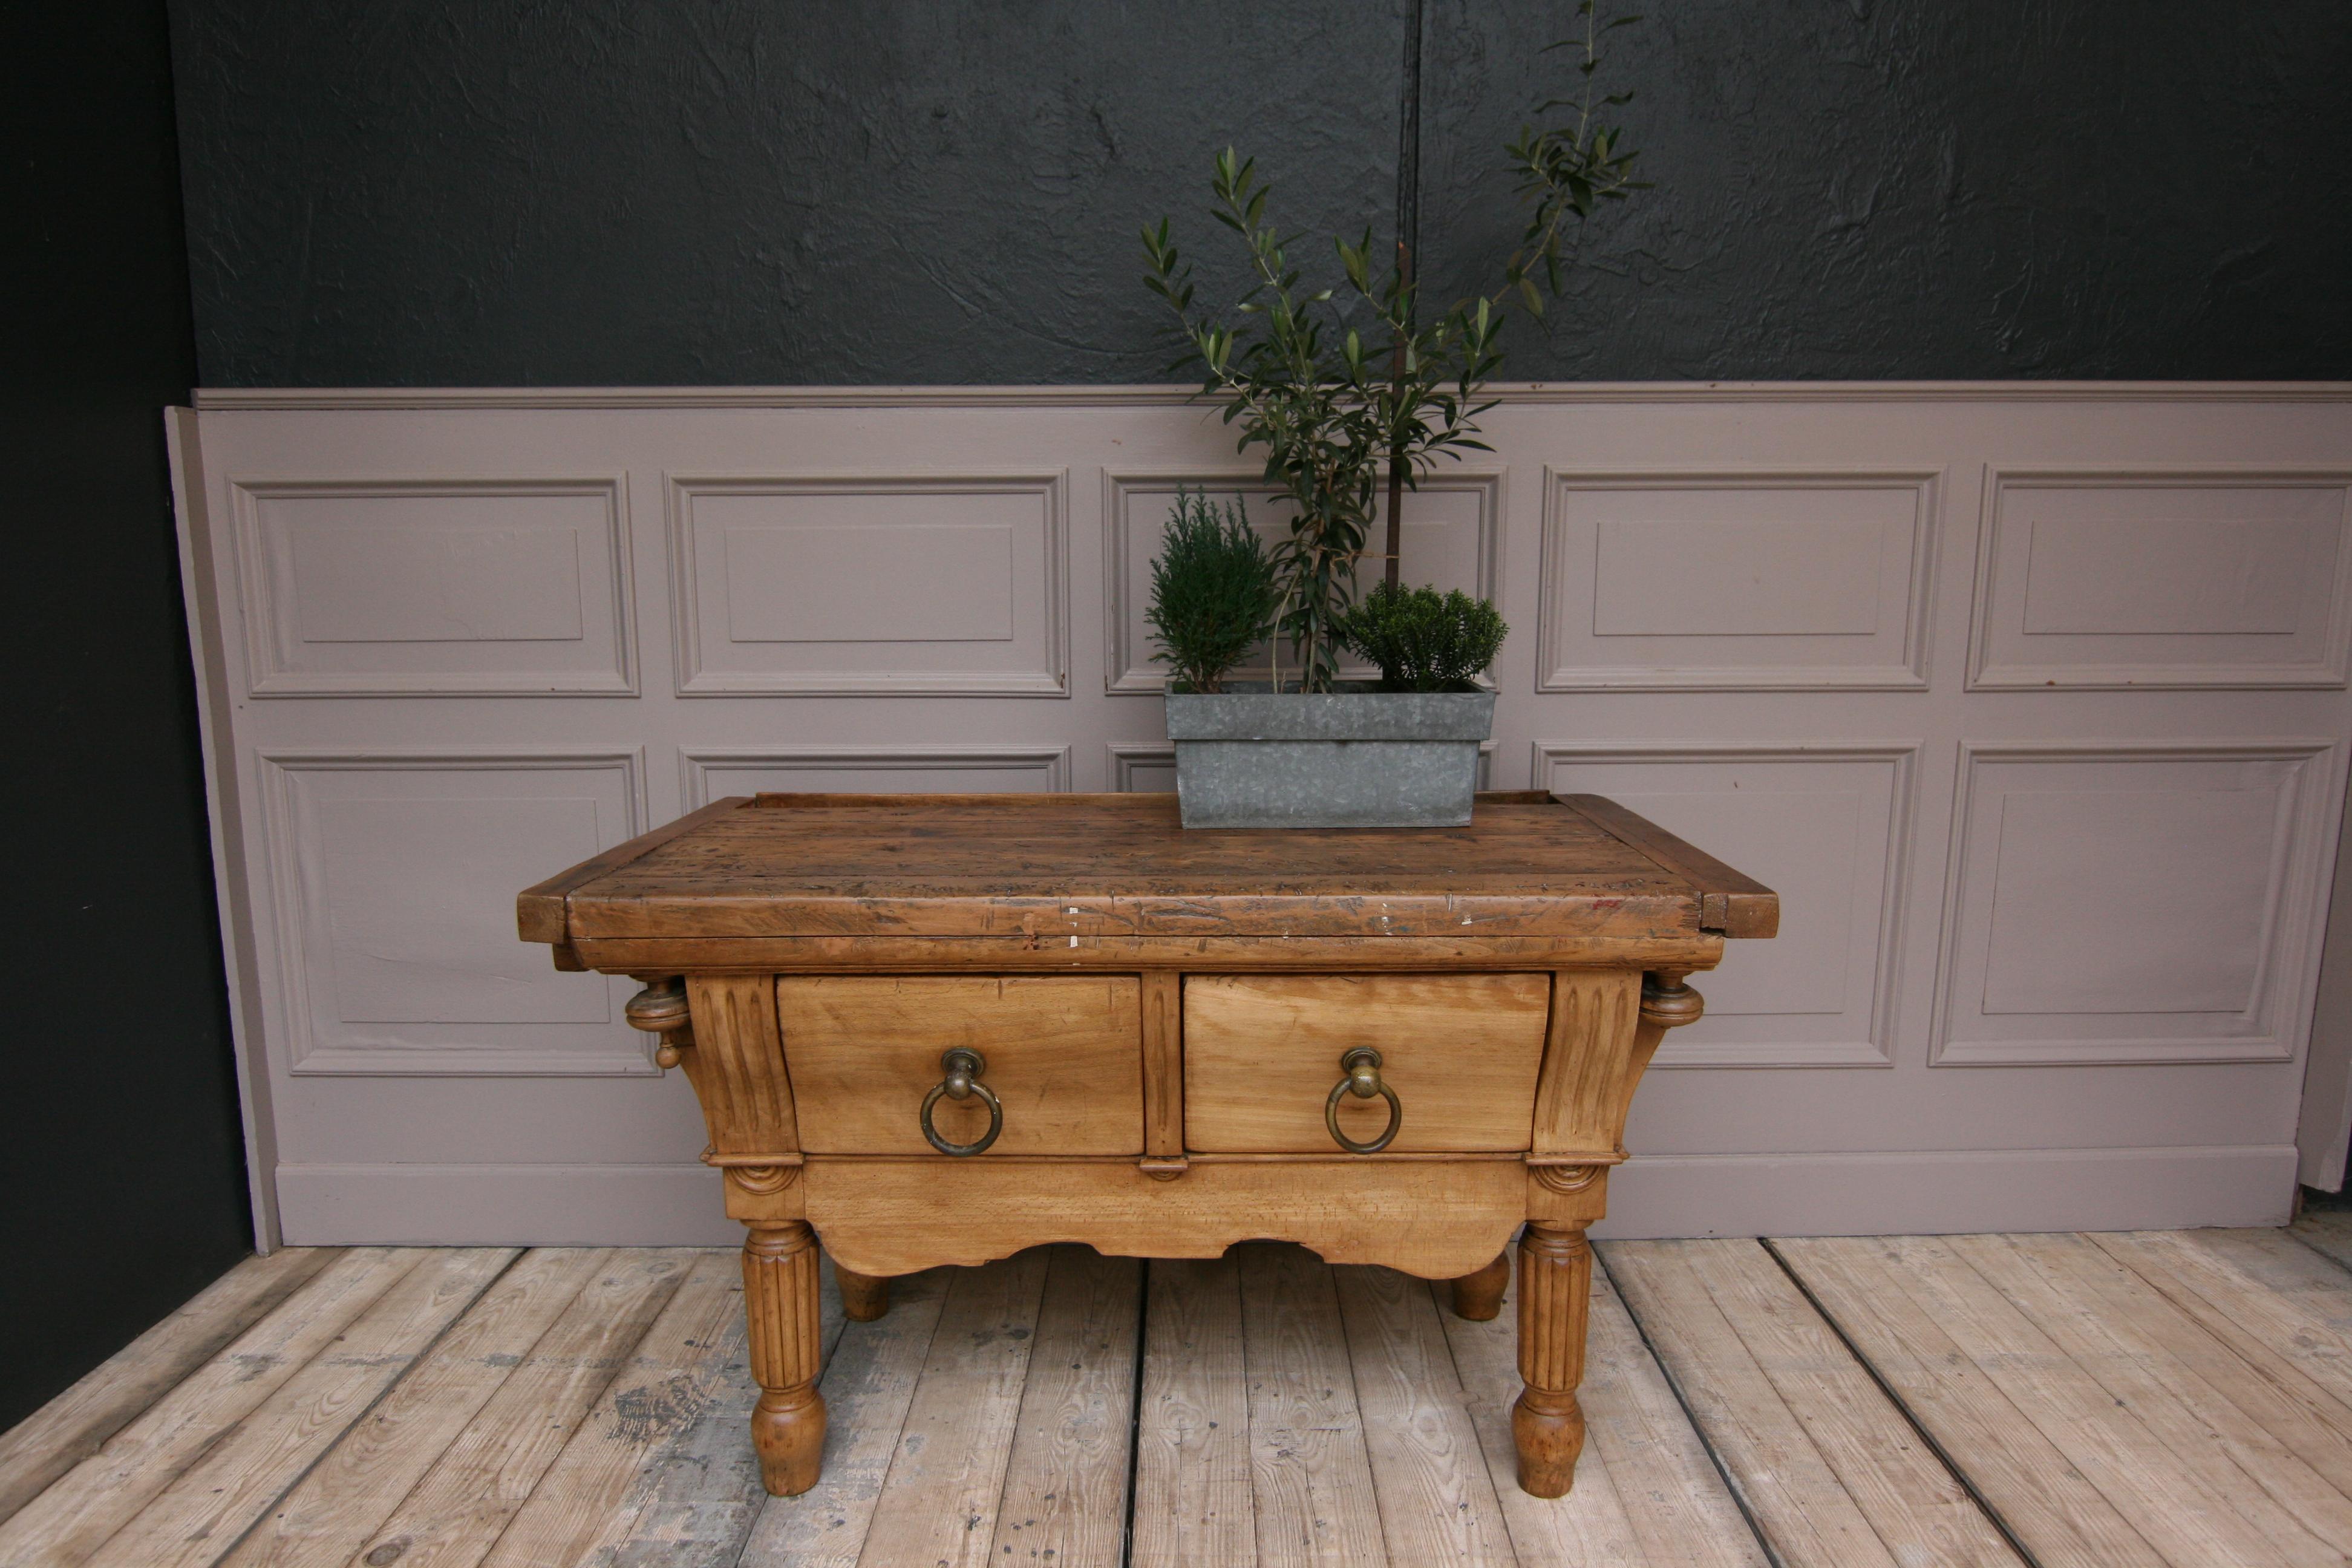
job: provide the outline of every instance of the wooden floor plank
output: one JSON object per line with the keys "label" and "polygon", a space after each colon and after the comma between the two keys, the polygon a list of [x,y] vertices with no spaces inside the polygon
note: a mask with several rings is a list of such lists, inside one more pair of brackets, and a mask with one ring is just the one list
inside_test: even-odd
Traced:
{"label": "wooden floor plank", "polygon": [[[1558,1500],[1535,1499],[1517,1488],[1509,1412],[1521,1389],[1516,1354],[1516,1270],[1497,1319],[1481,1324],[1444,1313],[1448,1338],[1519,1560],[1525,1568],[1579,1568],[1599,1563],[1641,1564],[1647,1568],[1765,1568],[1768,1559],[1701,1438],[1637,1330],[1603,1267],[1594,1269],[1585,1377],[1578,1392],[1589,1431],[1570,1496]],[[1444,1308],[1451,1291],[1440,1283],[1432,1295]]]}
{"label": "wooden floor plank", "polygon": [[1040,1568],[1114,1568],[1123,1561],[1143,1266],[1135,1258],[1105,1257],[1087,1246],[1053,1248],[1038,1327],[1002,1495],[989,1562]]}
{"label": "wooden floor plank", "polygon": [[489,1399],[595,1273],[609,1265],[611,1254],[599,1249],[538,1249],[519,1259],[370,1413],[352,1427],[223,1560],[223,1568],[278,1568],[316,1562],[366,1541]]}
{"label": "wooden floor plank", "polygon": [[742,1284],[740,1255],[730,1249],[699,1254],[673,1295],[595,1403],[482,1561],[495,1568],[568,1568],[604,1538],[613,1514],[630,1498],[641,1472],[669,1439],[685,1429],[721,1390],[718,1371],[742,1331]]}
{"label": "wooden floor plank", "polygon": [[1388,1561],[1380,1529],[1376,1489],[1357,1406],[1331,1268],[1312,1254],[1292,1244],[1246,1244],[1240,1248],[1245,1377],[1248,1393],[1257,1562],[1270,1568],[1304,1564],[1385,1564]]}
{"label": "wooden floor plank", "polygon": [[358,1562],[398,1563],[404,1568],[473,1568],[488,1552],[686,1279],[698,1254],[688,1250],[616,1249],[607,1266],[594,1273],[488,1399],[390,1512],[364,1535],[353,1554]]}
{"label": "wooden floor plank", "polygon": [[987,1562],[1035,1335],[1051,1254],[1038,1247],[1002,1261],[954,1272],[873,1517],[861,1563],[972,1568]]}
{"label": "wooden floor plank", "polygon": [[2078,1295],[2104,1315],[2106,1327],[2130,1343],[2173,1358],[2284,1444],[2339,1491],[2352,1497],[2352,1409],[2267,1348],[2241,1339],[2234,1342],[2087,1237],[2074,1237],[2063,1249],[2044,1249],[2042,1237],[2021,1237],[2070,1300]]}
{"label": "wooden floor plank", "polygon": [[1963,1352],[1935,1314],[1906,1289],[1886,1244],[1880,1238],[1782,1238],[1772,1243],[1844,1333],[2044,1568],[2163,1568],[2165,1559],[2138,1534],[2127,1519]]}
{"label": "wooden floor plank", "polygon": [[1216,1259],[1152,1260],[1148,1267],[1145,1350],[1138,1426],[1130,1563],[1137,1568],[1190,1568],[1193,1564],[1255,1563],[1256,1555],[1239,1258],[1230,1254]]}
{"label": "wooden floor plank", "polygon": [[1601,1453],[1649,1563],[1702,1568],[1751,1568],[1767,1561],[1765,1547],[1740,1510],[1706,1446],[1627,1310],[1603,1264],[1597,1271],[1588,1362],[1580,1398],[1588,1419],[1588,1450]]}
{"label": "wooden floor plank", "polygon": [[336,1259],[249,1330],[26,1504],[0,1528],[0,1564],[79,1564],[253,1409],[258,1407],[335,1340],[344,1328],[418,1267],[425,1255],[415,1249],[355,1248]]}
{"label": "wooden floor plank", "polygon": [[1896,1561],[1921,1561],[1968,1568],[2022,1568],[2016,1550],[1773,1257],[1760,1247],[1734,1243],[1687,1243],[1695,1271],[1736,1328],[1743,1342]]}
{"label": "wooden floor plank", "polygon": [[[2352,1271],[2284,1231],[1604,1245],[1582,1397],[1590,1432],[1574,1493],[1550,1502],[1517,1491],[1507,1417],[1517,1391],[1512,1313],[1481,1325],[1453,1318],[1444,1288],[1373,1268],[1330,1269],[1301,1248],[1254,1243],[1220,1260],[1139,1265],[1073,1247],[897,1281],[885,1320],[845,1328],[826,1279],[827,1475],[803,1499],[766,1500],[743,1424],[751,1399],[733,1252],[542,1249],[497,1274],[507,1252],[356,1249],[254,1274],[168,1322],[27,1425],[68,1444],[112,1434],[0,1525],[0,1563],[370,1568],[725,1568],[730,1564],[1090,1567],[1120,1562],[1133,1436],[1132,1563],[1497,1563],[1761,1568],[1766,1555],[1715,1466],[1719,1457],[1786,1567],[1857,1563],[2017,1568],[2017,1557],[1869,1374],[1874,1372],[2044,1568],[2172,1568],[2352,1562]],[[1717,1447],[1709,1456],[1665,1375],[1670,1373]],[[33,1450],[25,1428],[0,1439],[0,1460]]]}
{"label": "wooden floor plank", "polygon": [[829,1413],[822,1476],[816,1487],[796,1498],[771,1499],[764,1504],[740,1561],[744,1568],[771,1564],[782,1568],[855,1568],[864,1547],[878,1499],[940,1319],[952,1269],[936,1269],[892,1279],[888,1312],[876,1322],[845,1324],[824,1365],[819,1385]]}
{"label": "wooden floor plank", "polygon": [[1382,1536],[1392,1563],[1516,1564],[1517,1560],[1428,1282],[1382,1267],[1334,1268],[1356,1397],[1374,1476]]}
{"label": "wooden floor plank", "polygon": [[446,1333],[520,1255],[514,1248],[452,1248],[435,1250],[263,1404],[253,1410],[87,1560],[93,1568],[200,1568],[212,1563],[293,1485]]}
{"label": "wooden floor plank", "polygon": [[96,1452],[106,1440],[150,1407],[341,1256],[341,1248],[282,1248],[266,1257],[248,1258],[0,1437],[0,1521],[7,1519],[51,1482]]}
{"label": "wooden floor plank", "polygon": [[[760,1392],[751,1376],[745,1324],[732,1322],[723,1344],[705,1362],[702,1381],[713,1389],[711,1396],[687,1424],[649,1454],[630,1492],[610,1513],[601,1534],[592,1539],[576,1561],[594,1568],[701,1568],[737,1562],[768,1499],[750,1431],[750,1419]],[[820,1270],[820,1365],[829,1359],[844,1324],[839,1294],[831,1270]]]}
{"label": "wooden floor plank", "polygon": [[2307,1536],[2285,1550],[2270,1540],[2210,1478],[2210,1467],[2182,1459],[2132,1406],[2120,1404],[1963,1258],[1947,1237],[1885,1238],[1889,1270],[1940,1321],[1957,1345],[2170,1563],[2180,1568],[2216,1563],[2263,1564],[2328,1561],[2324,1546]]}
{"label": "wooden floor plank", "polygon": [[2251,1331],[2281,1336],[2291,1342],[2307,1328],[2317,1328],[2326,1345],[2352,1344],[2352,1293],[2345,1269],[2286,1237],[2282,1230],[2215,1229],[2164,1233],[2111,1233],[2097,1238],[2103,1247],[2139,1249],[2144,1256],[2164,1258]]}
{"label": "wooden floor plank", "polygon": [[[2340,1558],[2352,1552],[2352,1503],[2343,1489],[2352,1479],[2352,1441],[2301,1420],[2299,1411],[2274,1406],[2263,1379],[2183,1316],[2159,1294],[2082,1237],[1956,1237],[1954,1247],[2117,1401],[2129,1405],[2185,1463],[2202,1465],[2242,1513],[2288,1551],[2303,1551],[2302,1537],[2315,1537]],[[2272,1431],[2256,1412],[2279,1417],[2284,1434]]]}
{"label": "wooden floor plank", "polygon": [[[1771,1334],[1752,1349],[1740,1332],[1750,1310],[1735,1291],[1721,1299],[1712,1286],[1777,1265],[1752,1241],[1617,1242],[1601,1249],[1609,1272],[1765,1535],[1783,1561],[1839,1568],[1893,1568],[1898,1561],[1839,1475],[1834,1459],[1815,1439],[1802,1386],[1792,1395],[1777,1386],[1767,1363],[1778,1359]],[[1885,1419],[1900,1427],[1903,1420],[1889,1409]]]}
{"label": "wooden floor plank", "polygon": [[2348,1268],[2352,1268],[2352,1210],[2306,1208],[2288,1229],[2293,1237]]}
{"label": "wooden floor plank", "polygon": [[[2239,1266],[2212,1244],[2190,1245],[2167,1233],[2113,1233],[2091,1239],[2247,1360],[2285,1379],[2285,1373],[2326,1397],[2315,1405],[2338,1426],[2352,1419],[2352,1333],[2332,1325],[2324,1299],[2315,1311],[2311,1302],[2292,1300]],[[2331,1268],[2335,1266],[2305,1252],[2315,1268]]]}

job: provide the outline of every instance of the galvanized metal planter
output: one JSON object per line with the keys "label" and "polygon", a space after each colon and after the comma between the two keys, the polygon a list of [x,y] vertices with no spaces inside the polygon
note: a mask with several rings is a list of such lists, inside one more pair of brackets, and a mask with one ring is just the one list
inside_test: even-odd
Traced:
{"label": "galvanized metal planter", "polygon": [[1167,731],[1174,743],[1181,822],[1188,828],[1463,826],[1471,821],[1479,746],[1491,731],[1495,694],[1347,691],[1310,695],[1242,690],[1215,694],[1168,693]]}

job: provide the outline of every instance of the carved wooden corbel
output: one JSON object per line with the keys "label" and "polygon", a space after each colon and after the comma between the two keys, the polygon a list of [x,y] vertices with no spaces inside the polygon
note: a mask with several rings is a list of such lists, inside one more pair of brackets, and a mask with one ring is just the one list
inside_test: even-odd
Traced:
{"label": "carved wooden corbel", "polygon": [[625,1005],[625,1015],[630,1026],[660,1037],[654,1057],[657,1065],[665,1069],[679,1066],[682,1051],[692,1047],[694,1042],[687,992],[682,977],[670,976],[652,981]]}

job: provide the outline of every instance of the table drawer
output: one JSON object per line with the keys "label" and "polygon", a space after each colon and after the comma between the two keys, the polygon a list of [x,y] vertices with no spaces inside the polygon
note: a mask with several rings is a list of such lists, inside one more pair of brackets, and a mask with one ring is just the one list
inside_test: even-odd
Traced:
{"label": "table drawer", "polygon": [[[1237,975],[1187,977],[1182,999],[1186,1146],[1201,1152],[1335,1152],[1326,1121],[1328,1097],[1347,1076],[1340,1058],[1356,1047],[1381,1052],[1380,1076],[1397,1097],[1401,1128],[1385,1152],[1517,1151],[1529,1147],[1534,1094],[1547,1030],[1550,982],[1545,973]],[[1342,1095],[1339,1117],[1341,1131],[1360,1142],[1375,1140],[1388,1122],[1386,1100]]]}
{"label": "table drawer", "polygon": [[[926,1095],[943,1080],[942,1055],[956,1047],[978,1052],[986,1064],[978,1078],[1002,1102],[1002,1131],[980,1158],[1013,1154],[1134,1154],[1142,1151],[1140,986],[1136,977],[781,976],[777,982],[779,1018],[803,1150],[814,1153],[931,1154],[919,1119]],[[980,1096],[960,1101],[942,1096],[932,1107],[933,1126],[948,1142],[968,1144],[985,1134],[990,1119]]]}

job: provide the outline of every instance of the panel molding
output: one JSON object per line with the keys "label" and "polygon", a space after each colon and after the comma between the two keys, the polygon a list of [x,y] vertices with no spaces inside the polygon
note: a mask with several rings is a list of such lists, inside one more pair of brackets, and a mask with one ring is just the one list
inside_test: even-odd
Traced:
{"label": "panel molding", "polygon": [[1891,1068],[1899,1014],[1901,960],[1909,876],[1915,847],[1916,763],[1925,743],[1918,741],[1850,742],[1839,741],[1759,743],[1734,741],[1651,742],[1538,741],[1532,742],[1532,784],[1548,789],[1554,762],[1711,763],[1847,761],[1891,763],[1887,826],[1877,928],[1872,938],[1874,988],[1866,1037],[1861,1040],[1754,1043],[1685,1041],[1683,1032],[1670,1033],[1653,1061],[1654,1068]]}
{"label": "panel molding", "polygon": [[[2127,1066],[2288,1061],[2308,1032],[2334,858],[2320,851],[2332,846],[2344,784],[2338,742],[2314,736],[2217,742],[2095,741],[1959,742],[1928,1046],[1930,1067]],[[2268,1020],[2263,1035],[2141,1038],[1956,1041],[1951,1038],[1972,835],[1971,825],[1979,766],[1986,763],[2103,762],[2291,762],[2302,764],[2292,788],[2274,925],[2260,960],[2258,1008]]]}
{"label": "panel molding", "polygon": [[2029,486],[2106,489],[2140,485],[2193,489],[2308,489],[2352,486],[2352,468],[2288,465],[2201,465],[2193,467],[2073,465],[2055,467],[1993,463],[1984,468],[1966,682],[1969,690],[2231,689],[2343,688],[2352,667],[2352,517],[2340,531],[2321,658],[2315,662],[2262,665],[2096,664],[1998,665],[1991,662],[1990,645],[2004,499],[2010,489]]}
{"label": "panel molding", "polygon": [[[676,693],[685,698],[770,694],[813,696],[1069,696],[1068,470],[1062,468],[849,474],[708,472],[664,474],[664,508],[671,569],[671,595]],[[709,670],[702,664],[704,616],[691,516],[693,500],[704,496],[870,495],[1036,495],[1044,503],[1042,598],[1044,668],[979,672],[954,668],[822,671]]]}
{"label": "panel molding", "polygon": [[[411,475],[389,476],[285,476],[226,479],[248,696],[258,698],[638,696],[641,692],[636,658],[636,604],[630,512],[625,475]],[[607,507],[611,595],[602,607],[611,615],[615,656],[611,668],[564,670],[368,672],[305,671],[285,668],[273,636],[284,610],[275,591],[261,529],[260,504],[268,500],[583,496],[601,499]]]}
{"label": "panel molding", "polygon": [[[1105,625],[1105,692],[1116,695],[1164,693],[1166,678],[1145,666],[1128,664],[1124,636],[1129,625],[1142,626],[1141,606],[1130,602],[1128,588],[1131,561],[1126,525],[1126,500],[1129,492],[1180,485],[1223,490],[1264,490],[1269,488],[1262,469],[1106,469],[1102,474],[1103,585]],[[1424,477],[1414,494],[1471,493],[1478,496],[1476,597],[1497,599],[1501,567],[1506,469],[1447,468]]]}
{"label": "panel molding", "polygon": [[[1941,535],[1945,471],[1942,468],[1828,466],[1652,467],[1614,469],[1564,468],[1547,465],[1544,470],[1538,601],[1536,690],[1546,693],[1601,690],[1753,690],[1823,691],[1927,689],[1935,575]],[[1894,665],[1841,666],[1792,663],[1749,666],[1692,666],[1658,668],[1570,665],[1556,627],[1568,558],[1564,497],[1570,491],[1617,489],[1663,490],[1735,488],[1761,489],[1885,489],[1909,488],[1916,492],[1901,656]]]}
{"label": "panel molding", "polygon": [[[435,772],[616,771],[621,774],[628,815],[617,844],[646,831],[644,749],[589,750],[552,747],[467,748],[325,748],[274,747],[256,751],[270,897],[268,916],[280,983],[287,1072],[297,1077],[598,1078],[661,1076],[642,1037],[632,1035],[628,1051],[604,1051],[410,1047],[363,1048],[323,1047],[313,1044],[309,931],[311,911],[297,868],[295,776],[306,773],[408,771]],[[608,981],[618,1017],[620,983]]]}
{"label": "panel molding", "polygon": [[1133,773],[1139,767],[1173,767],[1175,754],[1173,742],[1107,742],[1109,786],[1115,793],[1132,793],[1135,789]]}
{"label": "panel molding", "polygon": [[1070,788],[1070,748],[1066,745],[1034,744],[889,744],[860,745],[852,743],[736,747],[703,746],[682,748],[679,753],[682,808],[688,813],[710,803],[710,774],[722,768],[760,765],[812,770],[854,767],[915,772],[938,771],[962,766],[1027,765],[1044,770],[1047,780],[1046,793],[1066,793]]}

